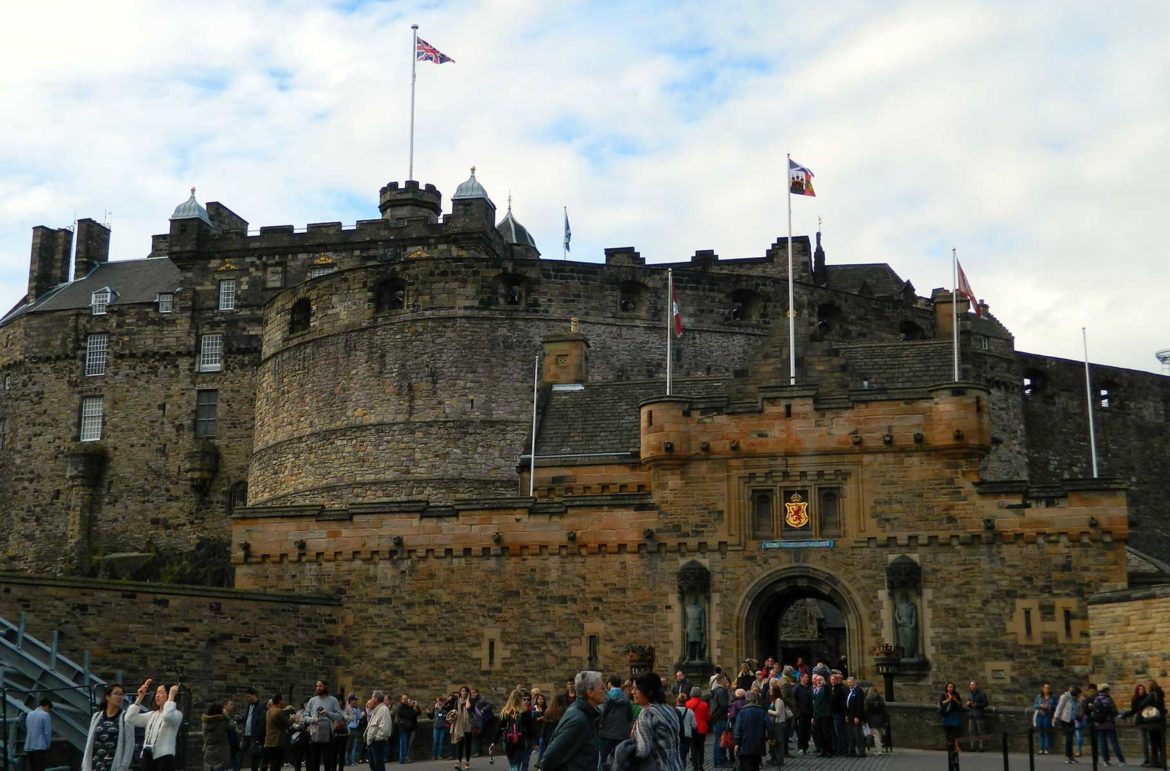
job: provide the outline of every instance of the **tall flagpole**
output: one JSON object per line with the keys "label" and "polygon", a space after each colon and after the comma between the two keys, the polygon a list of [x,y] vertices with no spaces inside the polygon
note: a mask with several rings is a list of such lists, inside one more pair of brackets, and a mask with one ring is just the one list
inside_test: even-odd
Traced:
{"label": "tall flagpole", "polygon": [[958,273],[957,252],[955,248],[952,249],[953,275],[952,308],[953,346],[954,351],[953,355],[954,365],[954,381],[958,382],[960,378],[959,369],[959,339],[957,305],[958,307]]}
{"label": "tall flagpole", "polygon": [[1087,335],[1084,327],[1082,327],[1082,332],[1084,351],[1084,360],[1087,406],[1092,467],[1093,478],[1098,478],[1098,465],[1093,414],[1093,396],[1091,387],[1088,352],[1087,351]]}
{"label": "tall flagpole", "polygon": [[666,392],[667,397],[671,395],[672,381],[672,348],[674,301],[672,269],[668,269],[668,285],[666,309],[667,311],[666,321],[667,347]]}
{"label": "tall flagpole", "polygon": [[788,182],[786,186],[787,190],[788,228],[787,251],[788,293],[789,354],[790,372],[790,385],[796,385],[795,329],[794,291],[793,274],[792,218],[791,193],[792,184],[791,163],[791,156],[787,153],[787,160]]}
{"label": "tall flagpole", "polygon": [[534,377],[533,400],[532,427],[532,439],[530,459],[530,476],[529,497],[533,497],[534,493],[536,449],[537,413],[537,407],[538,391],[540,375],[540,354],[535,354]]}
{"label": "tall flagpole", "polygon": [[414,138],[415,108],[415,91],[417,60],[417,32],[419,25],[415,24],[411,26],[413,33],[413,41],[411,54],[412,62],[411,95],[410,115],[409,162],[408,180],[413,180],[413,160]]}

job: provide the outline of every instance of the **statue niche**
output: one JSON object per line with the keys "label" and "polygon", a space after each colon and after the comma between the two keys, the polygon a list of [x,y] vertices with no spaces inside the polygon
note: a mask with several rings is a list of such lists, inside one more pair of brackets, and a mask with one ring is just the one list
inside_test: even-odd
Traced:
{"label": "statue niche", "polygon": [[678,575],[679,604],[682,614],[683,645],[682,660],[686,662],[704,662],[708,660],[710,574],[706,567],[696,561],[691,561],[681,568]]}
{"label": "statue niche", "polygon": [[925,662],[919,643],[921,638],[919,608],[919,601],[921,592],[922,572],[919,564],[907,556],[903,555],[889,563],[886,570],[887,587],[893,607],[893,619],[897,645],[904,662]]}

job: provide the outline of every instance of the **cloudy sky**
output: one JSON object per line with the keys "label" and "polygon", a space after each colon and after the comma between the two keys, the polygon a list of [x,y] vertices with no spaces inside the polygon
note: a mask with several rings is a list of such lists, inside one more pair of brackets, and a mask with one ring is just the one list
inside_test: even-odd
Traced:
{"label": "cloudy sky", "polygon": [[811,234],[820,215],[830,262],[888,262],[922,294],[950,283],[950,249],[955,246],[975,290],[1015,335],[1018,349],[1080,359],[1082,325],[1096,362],[1158,372],[1154,351],[1170,347],[1165,297],[1170,287],[1164,220],[1170,195],[1170,2],[996,2],[589,2],[518,0],[447,2],[112,1],[104,3],[24,3],[7,9],[0,35],[0,303],[6,311],[26,289],[31,226],[69,226],[76,216],[110,220],[113,259],[141,258],[193,184],[201,201],[222,201],[256,226],[376,218],[378,187],[407,177],[412,23],[455,64],[419,64],[415,177],[451,195],[472,164],[502,213],[511,190],[515,216],[532,231],[546,258],[560,259],[562,205],[573,223],[573,259],[601,261],[604,247],[633,245],[651,262],[685,259],[701,248],[725,258],[757,256],[786,231],[785,152],[815,171],[818,198],[794,200],[794,230]]}

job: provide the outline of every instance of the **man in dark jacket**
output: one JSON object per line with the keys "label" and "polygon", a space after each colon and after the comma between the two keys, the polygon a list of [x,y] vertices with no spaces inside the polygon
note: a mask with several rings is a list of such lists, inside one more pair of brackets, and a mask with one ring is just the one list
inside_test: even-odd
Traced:
{"label": "man in dark jacket", "polygon": [[[728,713],[730,702],[730,696],[727,676],[720,674],[716,679],[710,694],[710,713],[711,733],[718,738],[728,727]],[[727,751],[720,746],[720,742],[716,739],[713,743],[713,764],[718,767],[728,763]]]}
{"label": "man in dark jacket", "polygon": [[256,688],[248,687],[245,691],[245,700],[247,705],[243,711],[241,754],[249,759],[252,771],[259,771],[265,741],[266,725],[266,710],[263,704],[259,703]]}
{"label": "man in dark jacket", "polygon": [[846,689],[840,672],[832,671],[830,680],[831,688],[831,705],[833,721],[833,732],[834,736],[833,751],[836,755],[846,755],[847,742],[845,712]]}
{"label": "man in dark jacket", "polygon": [[601,673],[593,671],[581,671],[574,679],[576,699],[561,718],[549,741],[541,762],[541,771],[597,771],[599,760],[598,729],[597,725],[600,715],[598,708],[607,698]]}
{"label": "man in dark jacket", "polygon": [[857,685],[856,677],[850,676],[847,680],[847,689],[845,700],[846,737],[847,736],[846,754],[861,757],[866,757],[866,740],[864,732],[864,726],[867,721],[865,706],[865,691]]}
{"label": "man in dark jacket", "polygon": [[734,724],[735,753],[738,759],[741,771],[759,771],[762,759],[767,750],[768,719],[766,710],[758,703],[758,693],[748,692],[745,706],[738,711]]}
{"label": "man in dark jacket", "polygon": [[797,748],[801,755],[807,754],[811,732],[812,705],[810,675],[806,672],[799,675],[799,681],[793,688],[795,727],[797,735]]}
{"label": "man in dark jacket", "polygon": [[632,706],[628,697],[622,689],[622,678],[614,673],[609,679],[610,688],[607,694],[605,704],[601,709],[598,730],[601,761],[603,766],[608,765],[610,756],[619,743],[630,736],[630,730],[633,718]]}
{"label": "man in dark jacket", "polygon": [[813,675],[812,696],[812,725],[814,737],[819,756],[824,757],[833,757],[833,723],[830,688],[821,675]]}

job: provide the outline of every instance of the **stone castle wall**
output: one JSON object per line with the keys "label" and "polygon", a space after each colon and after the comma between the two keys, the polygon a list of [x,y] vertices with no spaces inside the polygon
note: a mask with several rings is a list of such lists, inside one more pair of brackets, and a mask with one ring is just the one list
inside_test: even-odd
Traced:
{"label": "stone castle wall", "polygon": [[1164,688],[1170,673],[1170,585],[1110,592],[1095,596],[1089,602],[1092,654],[1091,682],[1110,682],[1115,698],[1131,693],[1135,683],[1156,679]]}

